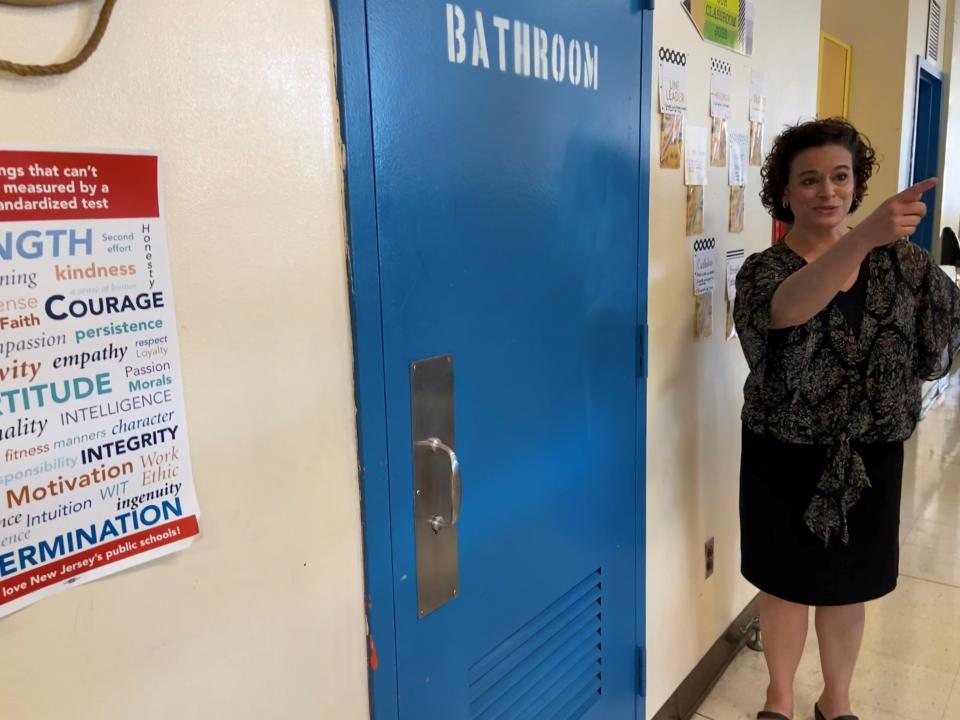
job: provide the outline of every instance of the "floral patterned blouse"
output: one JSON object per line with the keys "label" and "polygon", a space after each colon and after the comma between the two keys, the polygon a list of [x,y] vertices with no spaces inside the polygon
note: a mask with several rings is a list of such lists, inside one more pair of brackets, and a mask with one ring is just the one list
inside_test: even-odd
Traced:
{"label": "floral patterned blouse", "polygon": [[806,525],[827,544],[835,534],[848,544],[847,513],[870,483],[862,460],[850,443],[905,441],[913,433],[921,411],[921,381],[938,379],[948,373],[953,355],[960,346],[960,291],[927,252],[905,239],[892,244],[872,251],[867,258],[867,288],[862,325],[857,333],[834,302],[805,324],[781,330],[769,330],[771,301],[779,284],[807,263],[783,242],[748,258],[737,277],[734,319],[750,372],[745,385],[742,421],[755,433],[790,443],[829,445],[826,466],[805,514]]}

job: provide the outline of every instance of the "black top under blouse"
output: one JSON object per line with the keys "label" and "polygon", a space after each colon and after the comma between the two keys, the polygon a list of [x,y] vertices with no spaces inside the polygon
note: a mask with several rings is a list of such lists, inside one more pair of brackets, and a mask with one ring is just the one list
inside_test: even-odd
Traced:
{"label": "black top under blouse", "polygon": [[833,302],[843,315],[853,331],[855,335],[859,336],[862,329],[864,310],[866,301],[869,272],[869,264],[866,258],[861,265],[855,283],[846,291],[839,292]]}

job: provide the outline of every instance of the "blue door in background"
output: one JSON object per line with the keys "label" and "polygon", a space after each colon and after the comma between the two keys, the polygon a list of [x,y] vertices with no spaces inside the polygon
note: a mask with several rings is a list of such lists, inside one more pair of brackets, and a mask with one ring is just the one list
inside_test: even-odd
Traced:
{"label": "blue door in background", "polygon": [[[914,184],[939,175],[939,165],[943,92],[943,74],[936,66],[922,58],[918,57],[913,159],[911,183]],[[927,213],[911,240],[927,250],[932,251],[938,229],[935,212],[940,185],[924,193],[923,200],[927,207]],[[949,219],[947,224],[952,224],[955,220]]]}
{"label": "blue door in background", "polygon": [[[634,0],[402,0],[367,0],[366,10],[381,308],[398,707],[401,720],[520,718],[626,720],[638,711],[639,578],[638,447],[644,409],[637,404],[640,380],[638,300],[646,295],[640,248],[641,147],[642,16]],[[417,484],[425,471],[436,485],[429,492]],[[424,577],[434,572],[444,577],[431,587]],[[423,420],[422,413],[449,416]]]}

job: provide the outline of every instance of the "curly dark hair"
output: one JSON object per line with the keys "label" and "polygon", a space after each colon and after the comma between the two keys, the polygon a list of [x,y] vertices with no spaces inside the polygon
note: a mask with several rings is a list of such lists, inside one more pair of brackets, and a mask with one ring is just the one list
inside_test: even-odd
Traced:
{"label": "curly dark hair", "polygon": [[777,137],[761,171],[763,186],[760,195],[763,204],[775,219],[791,224],[794,220],[792,209],[783,207],[782,202],[788,184],[792,162],[799,153],[809,148],[830,145],[839,145],[849,150],[853,158],[853,172],[855,180],[855,190],[851,213],[857,210],[867,192],[867,184],[877,166],[876,154],[868,139],[846,120],[839,118],[831,118],[800,123],[786,129]]}

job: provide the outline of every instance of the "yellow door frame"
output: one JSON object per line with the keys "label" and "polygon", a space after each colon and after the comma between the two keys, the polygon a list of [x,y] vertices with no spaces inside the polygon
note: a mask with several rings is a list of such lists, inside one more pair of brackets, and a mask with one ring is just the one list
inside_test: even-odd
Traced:
{"label": "yellow door frame", "polygon": [[822,86],[822,80],[824,57],[824,49],[827,42],[831,43],[838,46],[844,50],[846,59],[843,104],[843,117],[848,119],[849,115],[851,88],[852,62],[852,55],[853,49],[851,45],[830,34],[825,32],[821,32],[819,59],[818,82],[818,106],[817,111],[818,117],[822,116],[820,104],[820,93]]}

